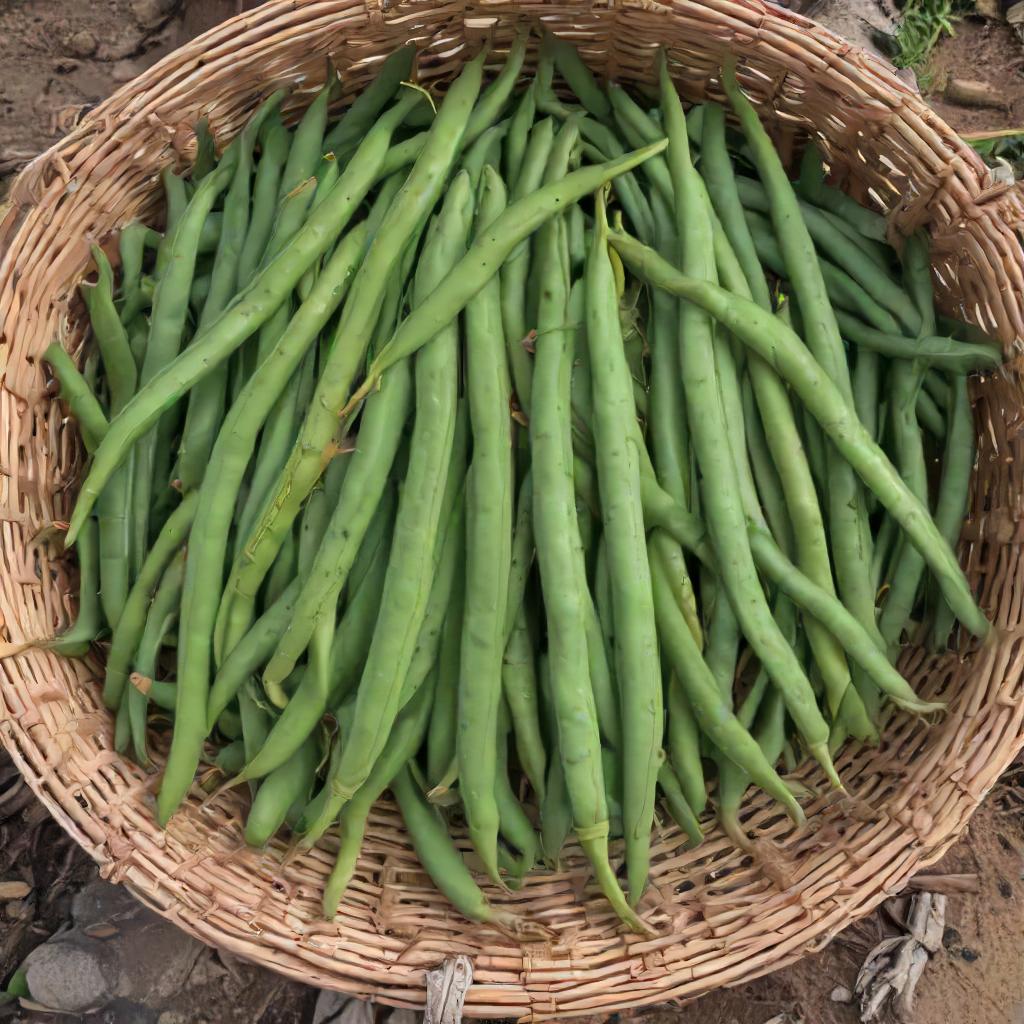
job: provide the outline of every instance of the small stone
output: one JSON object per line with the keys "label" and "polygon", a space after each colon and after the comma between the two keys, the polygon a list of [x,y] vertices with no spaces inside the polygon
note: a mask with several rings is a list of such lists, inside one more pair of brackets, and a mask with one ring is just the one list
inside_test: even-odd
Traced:
{"label": "small stone", "polygon": [[132,0],[131,7],[136,20],[140,26],[146,29],[155,29],[168,19],[177,6],[177,0]]}
{"label": "small stone", "polygon": [[960,955],[963,960],[967,962],[974,962],[980,958],[980,954],[969,947],[965,947],[960,951]]}
{"label": "small stone", "polygon": [[948,925],[944,930],[942,940],[943,945],[948,951],[960,946],[961,940],[961,935],[957,929]]}
{"label": "small stone", "polygon": [[88,58],[94,55],[98,47],[98,43],[94,34],[85,28],[70,34],[64,46],[73,57]]}
{"label": "small stone", "polygon": [[0,883],[0,899],[7,900],[19,900],[30,894],[32,887],[23,881],[6,881]]}
{"label": "small stone", "polygon": [[79,61],[69,57],[61,57],[56,60],[54,65],[55,71],[59,74],[68,74],[78,69],[79,65]]}
{"label": "small stone", "polygon": [[33,1000],[51,1009],[72,1013],[84,1013],[104,1007],[114,995],[110,969],[98,948],[83,948],[71,941],[50,941],[34,949],[24,961],[27,984]]}
{"label": "small stone", "polygon": [[123,83],[128,82],[140,75],[145,68],[141,62],[130,60],[123,60],[111,65],[110,75],[112,80],[118,83]]}
{"label": "small stone", "polygon": [[852,992],[844,986],[838,986],[830,992],[830,1000],[835,1003],[840,1003],[845,1004],[852,1003],[854,997]]}
{"label": "small stone", "polygon": [[1010,882],[1005,879],[1000,878],[997,882],[997,890],[1002,897],[1008,899],[1012,897],[1013,891]]}
{"label": "small stone", "polygon": [[168,1010],[161,1013],[157,1019],[156,1024],[190,1024],[189,1019],[185,1014],[172,1010]]}
{"label": "small stone", "polygon": [[20,900],[7,902],[4,909],[5,915],[12,921],[27,919],[31,917],[33,913],[32,907],[30,901]]}

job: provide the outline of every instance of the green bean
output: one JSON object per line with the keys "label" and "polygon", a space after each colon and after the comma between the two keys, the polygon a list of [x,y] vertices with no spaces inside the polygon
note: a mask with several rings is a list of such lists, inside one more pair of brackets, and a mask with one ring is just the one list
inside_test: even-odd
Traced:
{"label": "green bean", "polygon": [[[392,732],[401,733],[406,708],[416,705],[417,697],[427,685],[433,687],[436,683],[434,669],[437,664],[444,616],[450,604],[457,569],[461,564],[465,521],[463,503],[465,460],[465,426],[461,416],[442,500],[445,531],[438,538],[434,552],[435,574],[428,602],[428,609],[416,640],[416,645],[408,672],[401,683],[398,714]],[[330,823],[362,789],[362,785],[352,794],[346,794],[342,777],[344,749],[352,735],[358,703],[358,697],[346,730],[346,742],[328,777],[326,799],[315,820],[310,823],[303,838],[303,845],[312,846]],[[387,737],[380,758],[393,757],[389,753],[391,739]],[[414,750],[418,748],[423,736],[420,732]],[[389,777],[393,776],[395,769],[392,765]]]}
{"label": "green bean", "polygon": [[[778,156],[751,103],[741,92],[735,74],[735,64],[729,64],[723,71],[723,85],[742,126],[769,199],[770,211],[786,270],[800,304],[807,347],[838,388],[845,402],[853,406],[853,389],[837,323],[829,297],[829,290],[810,234],[800,214],[798,201]],[[864,492],[851,466],[831,448],[826,451],[828,514],[838,591],[864,627],[874,630],[874,596],[869,575],[870,557],[870,536]],[[836,711],[839,697],[845,698],[848,687],[838,686],[839,678],[830,670],[830,707]],[[880,309],[877,322],[892,321],[891,315]],[[870,726],[861,715],[861,732]]]}
{"label": "green bean", "polygon": [[604,206],[598,198],[597,220],[586,270],[586,324],[592,371],[594,434],[604,530],[612,592],[616,642],[616,675],[630,684],[621,689],[624,830],[630,902],[635,906],[645,888],[649,870],[649,847],[663,728],[660,668],[640,488],[640,460],[629,433],[635,414],[619,323],[614,276],[607,248],[607,229]]}
{"label": "green bean", "polygon": [[922,388],[918,392],[916,400],[916,416],[921,427],[938,440],[944,439],[946,427],[945,419],[939,406],[928,392]]}
{"label": "green bean", "polygon": [[435,885],[463,915],[473,920],[489,924],[514,937],[537,938],[543,931],[540,927],[513,914],[493,907],[476,884],[448,833],[446,825],[436,809],[428,803],[407,767],[403,767],[390,784],[418,858]]}
{"label": "green bean", "polygon": [[219,433],[200,491],[200,511],[192,530],[182,621],[183,642],[178,651],[181,686],[171,749],[157,806],[165,822],[187,790],[205,731],[211,645],[233,501],[252,450],[256,434],[276,396],[280,394],[306,350],[342,300],[363,246],[364,232],[356,226],[337,247],[313,292],[297,313],[286,335],[248,381]]}
{"label": "green bean", "polygon": [[247,844],[254,847],[263,847],[283,824],[289,809],[296,800],[307,800],[312,788],[319,759],[318,745],[314,737],[309,736],[287,762],[268,775],[260,785],[247,816],[244,835]]}
{"label": "green bean", "polygon": [[703,653],[705,661],[718,686],[719,691],[727,707],[731,708],[741,640],[740,626],[729,600],[715,571],[702,563],[700,578],[701,597],[705,610],[705,619]]}
{"label": "green bean", "polygon": [[[835,593],[824,523],[810,469],[788,393],[769,363],[751,354],[748,364],[759,415],[764,424],[763,434],[771,461],[753,459],[761,468],[764,496],[772,492],[773,484],[766,476],[771,464],[778,471],[778,483],[793,526],[792,533],[798,565],[828,593]],[[742,210],[741,197],[726,148],[724,109],[711,106],[705,111],[702,140],[702,170],[712,202],[721,220],[721,229],[716,231],[717,259],[726,284],[733,292],[755,300],[765,311],[772,308],[770,293]],[[814,655],[824,680],[831,712],[837,713],[844,700],[849,701],[851,720],[856,716],[855,733],[867,736],[872,730],[863,715],[856,715],[856,695],[848,697],[851,675],[839,646],[813,619],[806,624]],[[789,531],[781,522],[781,510],[776,511],[774,532],[784,551],[789,551],[786,541]],[[747,426],[758,435],[756,420]],[[779,315],[787,316],[785,306]]]}
{"label": "green bean", "polygon": [[[145,306],[146,302],[141,289],[141,283],[145,249],[159,243],[160,235],[151,228],[140,222],[135,221],[122,228],[119,239],[119,249],[121,264],[121,303],[119,316],[122,323],[128,327]],[[136,362],[137,369],[141,367],[141,362]]]}
{"label": "green bean", "polygon": [[131,706],[126,693],[116,712],[113,742],[115,751],[123,754],[127,753],[131,739]]}
{"label": "green bean", "polygon": [[371,83],[357,95],[352,104],[323,139],[323,151],[339,153],[358,143],[373,126],[383,109],[392,99],[402,83],[410,77],[417,49],[410,43],[396,49],[380,65],[379,71]]}
{"label": "green bean", "polygon": [[893,259],[893,251],[887,244],[867,237],[859,232],[851,223],[830,210],[818,207],[820,214],[834,227],[855,245],[881,269],[886,272],[891,272]]}
{"label": "green bean", "polygon": [[[876,262],[857,246],[822,213],[809,204],[802,204],[797,201],[789,206],[799,214],[809,236],[824,254],[847,273],[877,301],[903,324],[904,328],[913,334],[917,334],[921,326],[921,316],[909,295]],[[737,177],[738,192],[744,207],[762,212],[771,212],[771,200],[768,186],[749,178]],[[780,243],[786,252],[786,240],[780,236]],[[779,221],[773,219],[778,233]]]}
{"label": "green bean", "polygon": [[463,573],[457,573],[451,600],[444,622],[438,662],[438,671],[429,728],[426,738],[426,777],[431,786],[436,786],[456,756],[457,709],[462,620],[465,586]]}
{"label": "green bean", "polygon": [[[197,251],[199,255],[203,255],[215,252],[220,236],[222,225],[222,215],[221,211],[213,210],[205,220],[200,231]],[[158,251],[157,273],[161,268]]]}
{"label": "green bean", "polygon": [[118,419],[118,424],[102,454],[98,452],[91,472],[80,493],[75,512],[83,519],[114,468],[122,461],[134,440],[159,417],[159,413],[232,352],[266,321],[290,293],[304,272],[335,240],[368,191],[392,133],[408,106],[401,103],[384,115],[365,139],[358,158],[339,180],[329,199],[323,203],[283,250],[269,265],[261,270],[236,300],[201,337],[195,338],[176,361],[135,396]]}
{"label": "green bean", "polygon": [[[699,305],[688,301],[680,309],[680,364],[695,455],[702,474],[702,496],[714,549],[724,555],[719,564],[723,586],[743,631],[775,683],[785,694],[787,707],[812,756],[817,759],[836,786],[841,786],[827,749],[828,727],[816,704],[809,680],[777,627],[762,590],[747,538],[745,512],[739,499],[736,467],[726,442],[727,426],[714,368],[716,358],[712,318]],[[681,104],[663,58],[660,66],[662,109],[669,141],[669,163],[675,187],[677,232],[682,245],[682,266],[706,288],[717,288],[707,280],[712,270],[713,232],[701,181],[691,162]]]}
{"label": "green bean", "polygon": [[666,673],[667,709],[666,718],[667,762],[681,786],[687,806],[697,815],[702,814],[707,804],[707,794],[700,748],[700,737],[693,708],[685,689],[673,670],[669,668]]}
{"label": "green bean", "polygon": [[60,342],[52,342],[44,352],[42,357],[50,366],[60,385],[60,396],[77,422],[87,451],[94,454],[110,428],[105,413],[86,380]]}
{"label": "green bean", "polygon": [[82,284],[79,289],[88,310],[93,333],[103,361],[105,375],[110,393],[110,411],[113,416],[121,410],[135,390],[137,373],[125,330],[115,308],[113,294],[113,272],[104,251],[94,244],[91,251],[98,273],[97,283],[93,284]]}
{"label": "green bean", "polygon": [[[348,799],[365,780],[384,743],[400,706],[401,690],[426,613],[434,561],[434,541],[439,531],[446,472],[453,450],[457,401],[457,325],[453,322],[440,330],[414,363],[416,407],[408,468],[401,495],[380,611],[357,694],[352,731],[331,786],[343,799]],[[462,171],[450,184],[442,210],[429,232],[416,277],[414,302],[418,305],[437,288],[463,251],[472,215],[472,198],[467,177]]]}
{"label": "green bean", "polygon": [[855,358],[852,384],[854,407],[865,428],[874,441],[878,441],[881,435],[879,420],[879,402],[881,378],[881,363],[877,353],[865,348],[857,351]]}
{"label": "green bean", "polygon": [[[264,673],[264,686],[272,686],[288,675],[305,649],[320,619],[333,611],[370,522],[383,494],[412,404],[412,374],[410,365],[399,367],[387,387],[369,397],[362,417],[357,448],[351,457],[352,465],[332,514],[321,545],[308,575],[304,577],[302,589],[291,621]],[[249,603],[256,597],[253,592],[243,595]]]}
{"label": "green bean", "polygon": [[534,660],[534,647],[525,610],[521,604],[514,621],[514,625],[505,649],[502,671],[502,689],[512,720],[513,734],[519,761],[523,771],[537,795],[538,800],[543,801],[546,787],[547,756],[540,728],[536,671]]}
{"label": "green bean", "polygon": [[[368,653],[384,587],[394,515],[395,501],[394,488],[390,488],[384,495],[377,515],[366,535],[350,575],[350,590],[353,594],[336,628],[331,658],[331,698],[336,701],[347,695],[358,682]],[[360,560],[367,562],[365,573],[360,573]]]}
{"label": "green bean", "polygon": [[708,283],[685,277],[641,244],[617,232],[610,233],[610,241],[624,259],[642,278],[701,305],[748,347],[770,361],[808,409],[843,456],[896,519],[925,556],[945,595],[967,628],[977,636],[987,637],[991,625],[977,607],[957,559],[927,513],[876,444],[872,441],[840,393],[792,330],[759,307]]}
{"label": "green bean", "polygon": [[231,775],[244,761],[244,740],[235,740],[220,749],[213,765],[224,775]]}
{"label": "green bean", "polygon": [[[276,111],[284,96],[283,91],[276,91],[260,107],[241,132],[237,165],[225,198],[222,227],[211,277],[210,291],[203,305],[197,328],[200,335],[219,317],[243,282],[240,277],[241,258],[250,222],[250,200],[253,150],[257,137],[266,118]],[[226,394],[228,367],[223,363],[197,384],[190,394],[178,457],[178,474],[183,491],[187,492],[199,486],[213,446],[216,431],[222,419]]]}
{"label": "green bean", "polygon": [[[245,759],[247,760],[259,750],[270,728],[270,714],[254,698],[250,687],[245,686],[238,693],[238,705]],[[253,784],[250,790],[254,796],[257,788]]]}
{"label": "green bean", "polygon": [[337,80],[330,76],[305,112],[293,133],[286,161],[279,181],[277,199],[278,207],[272,230],[260,263],[266,266],[303,224],[315,194],[314,190],[303,189],[304,200],[300,202],[284,202],[287,198],[296,194],[308,180],[314,176],[321,163],[322,142],[327,115],[327,107]]}
{"label": "green bean", "polygon": [[532,823],[522,807],[510,781],[508,765],[508,736],[510,725],[508,708],[502,699],[497,724],[497,761],[495,787],[495,799],[499,814],[501,837],[511,846],[519,852],[519,857],[513,868],[512,879],[519,883],[536,863],[538,851],[538,838]]}
{"label": "green bean", "polygon": [[282,546],[273,566],[267,576],[263,591],[263,600],[268,603],[277,599],[297,573],[297,543],[294,530],[289,532],[285,542]]}
{"label": "green bean", "polygon": [[211,732],[220,715],[244,684],[272,652],[290,617],[301,582],[295,579],[285,590],[263,613],[220,665],[210,689],[207,708],[207,727]]}
{"label": "green bean", "polygon": [[[310,213],[325,201],[340,177],[341,170],[337,161],[332,154],[327,154],[321,160],[316,172],[317,184],[313,199],[310,205]],[[306,272],[297,285],[296,292],[300,301],[306,301],[319,275],[322,266],[317,260]]]}
{"label": "green bean", "polygon": [[504,171],[507,184],[514,194],[522,167],[529,137],[534,124],[536,111],[536,86],[532,80],[522,94],[509,123],[509,128],[503,152],[505,161]]}
{"label": "green bean", "polygon": [[133,672],[129,678],[130,685],[135,688],[150,702],[162,710],[173,711],[175,703],[176,686],[174,682],[158,680],[145,676],[138,672]]}
{"label": "green bean", "polygon": [[[595,571],[597,598],[590,596],[589,590],[584,590],[583,600],[589,671],[600,735],[613,749],[622,750],[620,699],[616,680],[613,675],[615,660],[615,629],[610,577],[603,536],[598,545],[597,565]],[[586,587],[585,574],[580,586]]]}
{"label": "green bean", "polygon": [[489,165],[496,170],[500,167],[502,148],[502,141],[508,132],[509,124],[507,120],[492,125],[470,146],[466,149],[460,166],[469,174],[471,187],[475,195],[480,183],[480,177],[484,166]]}
{"label": "green bean", "polygon": [[[511,566],[513,503],[513,453],[509,398],[511,391],[501,319],[501,286],[496,275],[467,304],[464,315],[466,338],[466,382],[473,438],[473,454],[467,479],[466,502],[466,584],[459,684],[457,748],[461,794],[472,842],[496,882],[498,817],[495,801],[496,747],[479,739],[496,733],[502,689],[502,661],[506,637],[506,612]],[[505,186],[492,166],[483,168],[474,233],[482,235],[506,206]]]}
{"label": "green bean", "polygon": [[804,820],[803,812],[788,789],[765,758],[757,744],[723,701],[714,678],[704,662],[671,597],[670,591],[656,562],[652,562],[652,583],[659,633],[667,659],[689,698],[700,729],[726,757],[746,772],[758,785],[782,804],[792,819],[799,824]]}
{"label": "green bean", "polygon": [[658,783],[664,796],[669,813],[675,823],[688,837],[693,846],[699,845],[703,839],[703,833],[696,813],[691,807],[685,795],[683,786],[672,765],[664,761],[660,767],[658,773]]}
{"label": "green bean", "polygon": [[414,352],[428,340],[430,330],[434,330],[452,308],[459,309],[487,282],[519,242],[560,211],[624,172],[665,148],[662,142],[600,165],[580,168],[559,181],[544,186],[520,201],[512,203],[494,223],[484,237],[476,240],[467,253],[444,282],[420,308],[407,317],[388,344],[373,360],[363,383],[345,404],[341,413],[346,414],[375,387],[383,374],[396,362]]}
{"label": "green bean", "polygon": [[99,582],[99,545],[95,520],[90,518],[83,529],[82,538],[78,546],[79,594],[78,614],[73,625],[61,634],[34,645],[67,657],[82,657],[87,653],[103,627],[102,609],[98,598]]}
{"label": "green bean", "polygon": [[[216,168],[202,181],[171,234],[166,237],[161,249],[167,245],[167,258],[164,273],[158,274],[148,337],[139,382],[141,390],[162,370],[172,362],[182,347],[189,294],[195,269],[200,231],[215,202],[231,181],[239,157],[240,141],[230,146]],[[169,410],[160,417],[156,428],[143,433],[134,449],[134,462],[131,489],[131,519],[136,549],[142,551],[148,546],[153,489],[166,487],[165,467],[169,465],[171,436],[175,419],[174,413]]]}
{"label": "green bean", "polygon": [[[890,421],[896,465],[904,481],[917,498],[927,506],[928,498],[927,468],[921,433],[916,411],[917,397],[922,385],[925,369],[919,362],[899,361],[889,374],[890,392]],[[925,559],[913,545],[902,544],[894,564],[891,584],[878,620],[879,631],[893,653],[912,611],[925,567]],[[918,234],[907,239],[903,254],[905,279],[917,302],[922,320],[922,332],[936,329],[931,287],[931,270],[927,247],[922,235]]]}
{"label": "green bean", "polygon": [[976,345],[993,349],[1001,356],[1002,350],[1000,343],[975,324],[967,321],[967,317],[971,314],[965,312],[963,320],[958,320],[939,313],[937,317],[937,326],[945,334],[966,344]]}
{"label": "green bean", "polygon": [[237,283],[244,288],[256,275],[272,232],[278,204],[278,198],[283,170],[289,154],[291,138],[276,111],[272,111],[257,132],[261,147],[261,152],[252,186],[252,209],[239,258],[237,270]]}
{"label": "green bean", "polygon": [[864,236],[880,242],[886,242],[887,222],[883,216],[859,205],[856,201],[839,190],[826,185],[820,152],[813,143],[805,151],[801,167],[799,186],[801,193],[813,203],[838,215],[852,225]]}
{"label": "green bean", "polygon": [[573,497],[570,421],[570,381],[572,365],[572,332],[567,323],[569,293],[564,228],[560,219],[548,221],[541,230],[542,278],[546,283],[538,305],[538,334],[534,372],[536,400],[530,422],[533,486],[533,512],[537,554],[547,620],[550,687],[563,773],[578,839],[592,866],[599,886],[619,916],[632,930],[645,931],[645,926],[626,901],[608,861],[608,818],[600,750],[600,735],[588,664],[583,561]]}
{"label": "green bean", "polygon": [[[870,324],[873,329],[891,335],[900,335],[901,328],[895,317],[874,300],[858,283],[843,270],[827,260],[819,259],[818,266],[829,297],[834,306],[833,315],[837,322],[840,311],[846,310]],[[758,256],[767,267],[782,277],[788,277],[785,261],[770,221],[758,214],[748,213],[746,219],[756,246]],[[799,307],[799,293],[794,296]]]}
{"label": "green bean", "polygon": [[897,544],[899,530],[898,525],[891,515],[886,514],[883,519],[874,539],[871,568],[873,586],[877,592],[882,585],[886,568]]}
{"label": "green bean", "polygon": [[[431,707],[436,691],[436,672],[432,674],[399,715],[384,747],[367,779],[341,810],[338,818],[340,841],[336,862],[324,887],[323,910],[328,921],[334,919],[340,901],[354,872],[362,844],[367,820],[372,806],[422,744],[431,716]],[[318,821],[314,821],[300,841],[300,848],[309,848],[315,843],[319,829]]]}
{"label": "green bean", "polygon": [[[650,423],[654,462],[659,482],[684,508],[693,508],[689,475],[690,456],[688,431],[681,387],[679,383],[678,356],[675,336],[676,301],[660,289],[651,294],[651,322],[649,326],[651,357],[651,410]],[[656,226],[656,249],[668,260],[675,261],[677,241],[672,225],[672,213],[662,197],[655,193],[652,197]]]}
{"label": "green bean", "polygon": [[589,113],[599,120],[604,120],[610,117],[612,112],[610,103],[591,72],[584,63],[577,49],[570,43],[547,34],[543,45],[550,48],[555,66]]}
{"label": "green bean", "polygon": [[164,233],[157,247],[155,273],[159,278],[165,270],[169,259],[176,229],[188,205],[189,197],[184,180],[173,172],[172,167],[165,167],[160,175],[165,195],[165,220]]}
{"label": "green bean", "polygon": [[[503,331],[508,350],[508,357],[518,405],[526,414],[530,409],[532,361],[523,344],[531,327],[527,321],[526,291],[530,268],[530,242],[524,239],[502,262],[500,272]],[[529,134],[516,176],[512,194],[513,201],[519,201],[532,194],[540,187],[554,140],[554,122],[549,117],[535,124]]]}
{"label": "green bean", "polygon": [[[332,345],[330,356],[321,371],[315,395],[272,502],[246,542],[236,565],[246,564],[249,576],[267,571],[280,544],[321,471],[323,452],[336,431],[339,413],[367,351],[381,298],[392,270],[408,242],[422,226],[440,194],[455,157],[480,84],[483,55],[468,64],[448,92],[429,134],[430,138],[367,251],[353,290],[353,301],[346,304],[335,335],[346,343]],[[433,335],[450,322],[450,316],[434,326]],[[444,287],[436,289],[432,300],[444,294]],[[351,409],[340,413],[342,420]],[[370,392],[367,387],[360,399]]]}
{"label": "green bean", "polygon": [[210,129],[208,117],[203,116],[195,125],[196,151],[191,172],[191,181],[196,184],[209,174],[213,169],[217,161],[215,137]]}
{"label": "green bean", "polygon": [[146,620],[149,603],[169,563],[187,539],[198,505],[198,494],[194,492],[184,498],[165,523],[141,566],[126,600],[117,624],[114,628],[106,665],[103,698],[107,707],[113,709],[120,705],[121,698]]}
{"label": "green bean", "polygon": [[[526,33],[519,33],[512,45],[501,71],[481,93],[471,113],[460,141],[456,140],[459,151],[468,147],[498,119],[515,85],[526,54]],[[419,133],[393,148],[389,154],[382,169],[383,174],[391,174],[418,160],[428,143],[430,131]]]}
{"label": "green bean", "polygon": [[[254,451],[245,504],[240,513],[237,530],[238,543],[248,535],[252,525],[266,505],[281,469],[287,459],[296,438],[299,424],[315,384],[317,351],[311,342],[300,362],[290,375],[266,414],[260,434],[258,447]],[[234,630],[218,631],[214,657],[222,657],[251,621],[251,615],[246,615]],[[274,340],[272,347],[277,345],[288,327],[284,327]],[[353,270],[358,256],[352,253]]]}
{"label": "green bean", "polygon": [[[184,576],[185,554],[184,548],[180,548],[169,563],[155,592],[133,660],[134,672],[151,680],[156,676],[159,653],[167,633],[178,616]],[[146,714],[148,699],[137,687],[130,687],[122,698],[129,700],[129,716],[134,753],[139,764],[148,768],[150,761],[146,745]]]}
{"label": "green bean", "polygon": [[[785,738],[785,705],[778,690],[769,690],[767,673],[762,670],[739,710],[737,717],[744,728],[751,730],[767,761],[774,764],[778,760]],[[739,812],[743,795],[749,783],[747,775],[735,765],[722,759],[718,787],[718,820],[725,833],[742,849],[747,849],[750,845],[739,821]],[[796,639],[797,620],[793,604],[784,599],[776,605],[776,616],[785,634],[793,643]],[[753,725],[760,709],[762,713],[757,729]]]}
{"label": "green bean", "polygon": [[532,517],[532,473],[527,469],[519,486],[510,563],[508,596],[506,606],[505,634],[507,640],[511,635],[526,593],[527,582],[533,566],[535,551]]}
{"label": "green bean", "polygon": [[890,663],[871,635],[839,601],[829,599],[788,561],[768,534],[756,528],[750,528],[751,542],[756,547],[758,565],[769,579],[799,607],[810,613],[838,639],[850,656],[891,699],[905,709],[916,713],[925,714],[942,709],[945,705],[921,701],[906,681]]}
{"label": "green bean", "polygon": [[836,310],[836,317],[845,338],[862,349],[870,350],[892,358],[917,359],[925,364],[954,373],[966,373],[972,370],[991,369],[1001,364],[1001,358],[998,352],[990,346],[969,344],[946,337],[925,337],[911,339],[884,333],[867,325],[857,317],[842,310]]}
{"label": "green bean", "polygon": [[[961,531],[975,456],[974,429],[971,403],[966,377],[959,377],[951,381],[945,446],[942,473],[934,508],[935,523],[946,541],[952,546],[956,544]],[[942,650],[947,644],[952,626],[953,611],[944,603],[936,609],[932,632],[932,645]]]}
{"label": "green bean", "polygon": [[[765,430],[748,377],[743,388],[744,423],[746,430],[747,446],[758,495],[768,528],[784,553],[791,557],[794,548],[794,531],[788,512],[781,480],[774,463]],[[809,480],[810,471],[808,466],[806,472]]]}

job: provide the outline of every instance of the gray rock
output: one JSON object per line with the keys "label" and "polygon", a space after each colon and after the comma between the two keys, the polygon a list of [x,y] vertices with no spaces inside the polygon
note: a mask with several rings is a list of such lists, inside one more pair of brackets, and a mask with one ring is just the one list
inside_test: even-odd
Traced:
{"label": "gray rock", "polygon": [[65,46],[68,53],[75,57],[86,58],[93,56],[98,48],[98,42],[94,34],[85,28],[71,34],[67,40]]}
{"label": "gray rock", "polygon": [[138,24],[145,29],[153,29],[157,28],[170,18],[178,5],[178,0],[131,0],[132,12]]}
{"label": "gray rock", "polygon": [[76,939],[63,937],[48,941],[31,952],[24,962],[27,983],[33,1000],[55,1010],[74,1013],[82,1013],[102,1008],[114,998],[117,972],[111,959],[98,944],[81,945]]}
{"label": "gray rock", "polygon": [[323,990],[319,994],[315,1005],[312,1024],[372,1024],[374,1017],[374,1008],[372,1004],[332,990]]}
{"label": "gray rock", "polygon": [[178,993],[185,984],[204,945],[138,903],[125,888],[97,880],[77,893],[72,902],[73,927],[36,949],[27,962],[30,972],[29,986],[35,1000],[56,1009],[78,1012],[106,1006],[113,998],[154,1008]]}

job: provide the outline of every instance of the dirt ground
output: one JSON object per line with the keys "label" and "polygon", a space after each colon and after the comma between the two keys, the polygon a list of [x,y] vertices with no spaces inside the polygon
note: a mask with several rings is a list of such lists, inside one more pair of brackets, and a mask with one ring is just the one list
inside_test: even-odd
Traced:
{"label": "dirt ground", "polygon": [[[11,176],[32,157],[61,137],[87,110],[174,47],[242,8],[243,0],[97,0],[73,6],[62,0],[0,0],[0,199]],[[979,892],[949,896],[943,949],[930,962],[919,985],[914,1020],[921,1024],[1024,1024],[1024,801],[1012,774],[992,795],[961,841],[933,872],[976,875]],[[72,894],[96,876],[95,866],[60,831],[12,774],[9,763],[0,754],[0,881],[23,880],[32,890],[24,898],[0,900],[0,984],[32,948],[65,925]],[[852,990],[858,970],[869,950],[894,928],[892,914],[883,911],[843,932],[823,954],[741,988],[716,993],[689,1007],[666,1009],[651,1016],[660,1024],[852,1024],[860,1018],[854,1006],[831,999],[837,989]],[[969,19],[939,49],[931,69],[928,98],[940,115],[963,132],[1024,125],[1024,47],[1007,26]],[[286,1024],[304,1024],[312,1019],[315,992],[243,964],[225,965],[211,952],[206,974],[189,982],[187,1002],[159,1021]],[[967,108],[946,102],[941,93],[949,76],[985,81],[996,88],[999,107]],[[13,1011],[0,1009],[0,1019],[53,1020],[51,1016]],[[121,1023],[126,1019],[99,1013],[88,1020]]]}

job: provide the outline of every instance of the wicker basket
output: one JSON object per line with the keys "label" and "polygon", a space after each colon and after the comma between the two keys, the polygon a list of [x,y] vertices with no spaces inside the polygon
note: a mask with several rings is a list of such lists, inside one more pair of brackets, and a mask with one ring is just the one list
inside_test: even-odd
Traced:
{"label": "wicker basket", "polygon": [[[908,649],[901,666],[919,687],[950,702],[949,712],[937,724],[894,718],[879,750],[847,749],[838,762],[850,796],[833,794],[807,769],[823,796],[809,809],[808,827],[795,831],[766,798],[751,797],[745,823],[758,838],[755,856],[742,856],[716,832],[694,852],[668,823],[656,830],[651,887],[642,908],[661,934],[652,940],[624,934],[576,855],[563,873],[539,873],[515,896],[491,893],[496,902],[519,905],[554,929],[558,942],[518,947],[495,932],[459,919],[419,869],[392,804],[383,801],[373,814],[356,878],[336,923],[319,917],[320,887],[333,859],[333,840],[282,868],[279,842],[263,853],[245,848],[235,796],[201,809],[195,794],[163,833],[153,822],[152,780],[112,750],[112,721],[98,699],[96,660],[73,662],[30,649],[0,661],[0,737],[37,794],[110,878],[127,883],[140,899],[200,938],[307,982],[410,1008],[423,1006],[424,971],[455,951],[472,956],[476,974],[464,1011],[471,1016],[535,1018],[594,1013],[691,997],[771,971],[820,946],[944,853],[1024,740],[1022,616],[1020,433],[1024,408],[1016,370],[974,389],[981,452],[962,552],[985,606],[1001,625],[998,642],[981,653],[935,657]],[[678,84],[688,99],[717,95],[716,70],[726,52],[739,55],[743,83],[760,105],[785,154],[812,130],[827,149],[842,187],[888,211],[894,239],[924,224],[934,234],[935,272],[944,306],[996,332],[1008,348],[1024,333],[1024,259],[1015,229],[1024,222],[1024,205],[1013,190],[993,184],[984,165],[885,64],[813,24],[756,0],[606,0],[602,3],[402,0],[271,0],[179,49],[91,113],[68,137],[29,166],[15,184],[0,227],[0,372],[0,638],[11,644],[52,633],[73,617],[73,576],[29,543],[42,525],[66,518],[83,462],[78,437],[44,389],[37,357],[56,335],[78,350],[84,326],[74,287],[87,265],[89,242],[106,242],[131,217],[157,215],[159,168],[185,159],[194,141],[189,127],[204,113],[223,140],[236,132],[260,97],[277,84],[295,87],[290,104],[298,110],[323,80],[326,53],[332,56],[350,93],[365,85],[382,55],[410,37],[420,45],[419,76],[426,83],[445,80],[485,42],[498,63],[517,23],[537,22],[576,41],[595,70],[625,83],[651,79],[655,46],[667,45],[685,71]]]}

